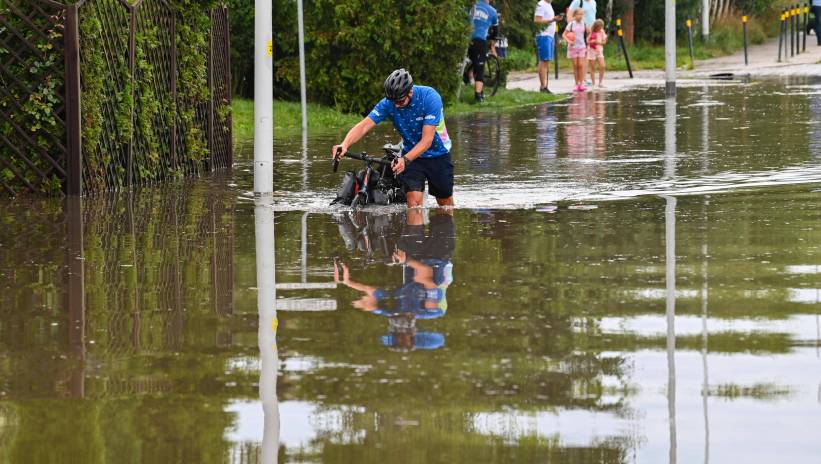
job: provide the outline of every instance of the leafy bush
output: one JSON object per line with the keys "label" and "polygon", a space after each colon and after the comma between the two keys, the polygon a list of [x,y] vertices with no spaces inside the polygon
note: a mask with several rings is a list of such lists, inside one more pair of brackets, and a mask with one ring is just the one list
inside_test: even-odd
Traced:
{"label": "leafy bush", "polygon": [[535,67],[537,65],[535,51],[535,47],[532,47],[523,49],[515,48],[507,48],[507,57],[502,60],[504,71],[525,70]]}
{"label": "leafy bush", "polygon": [[[308,96],[312,101],[336,107],[345,112],[363,113],[370,110],[382,93],[381,85],[387,75],[396,68],[404,67],[412,73],[416,82],[436,88],[446,100],[454,95],[458,80],[458,68],[468,46],[470,0],[410,0],[399,3],[388,0],[307,0],[304,4],[308,85]],[[295,98],[299,90],[299,75],[295,8],[292,1],[274,0],[274,93],[277,98]],[[229,5],[238,9],[231,12],[234,77],[241,83],[237,89],[242,96],[252,96],[253,62],[252,47],[241,48],[253,43],[253,13],[243,0],[231,0]]]}
{"label": "leafy bush", "polygon": [[[297,99],[299,94],[298,44],[296,3],[292,0],[273,0],[273,49],[274,71],[274,97],[280,99]],[[247,98],[253,98],[254,56],[254,2],[247,0],[228,0],[230,12],[232,76],[235,95]],[[311,2],[306,0],[306,21]]]}
{"label": "leafy bush", "polygon": [[[534,49],[533,39],[538,28],[533,21],[535,9],[537,1],[504,0],[492,3],[499,11],[501,25],[500,30],[501,34],[507,37],[511,46],[522,49]],[[552,3],[557,14],[569,5],[570,0],[556,0]]]}
{"label": "leafy bush", "polygon": [[315,0],[306,14],[306,34],[310,41],[310,47],[307,52],[309,86],[314,99],[346,112],[363,113],[371,109],[382,93],[382,82],[393,69],[403,67],[410,71],[416,82],[436,88],[445,100],[453,97],[458,83],[458,68],[467,48],[469,28],[467,17],[470,4],[468,0],[407,0],[400,2],[389,0]]}

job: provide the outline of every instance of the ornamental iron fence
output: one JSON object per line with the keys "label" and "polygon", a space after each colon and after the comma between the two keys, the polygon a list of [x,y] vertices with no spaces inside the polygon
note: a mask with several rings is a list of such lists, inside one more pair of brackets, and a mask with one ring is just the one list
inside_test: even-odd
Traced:
{"label": "ornamental iron fence", "polygon": [[229,46],[228,8],[221,6],[194,14],[178,11],[169,0],[85,0],[65,5],[52,0],[0,0],[0,188],[13,196],[21,192],[35,192],[79,194],[128,189],[217,169],[230,169],[232,161],[230,51]]}

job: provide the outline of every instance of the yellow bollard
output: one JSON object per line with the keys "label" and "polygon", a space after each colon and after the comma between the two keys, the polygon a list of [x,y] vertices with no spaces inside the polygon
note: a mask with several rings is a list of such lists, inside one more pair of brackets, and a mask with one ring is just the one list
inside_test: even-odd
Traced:
{"label": "yellow bollard", "polygon": [[743,36],[744,54],[745,62],[745,66],[748,65],[748,42],[747,25],[748,17],[745,15],[742,16]]}
{"label": "yellow bollard", "polygon": [[786,22],[785,24],[786,15],[783,11],[780,16],[779,44],[778,59],[779,64],[782,60],[782,51],[784,48],[785,26]]}
{"label": "yellow bollard", "polygon": [[694,68],[694,51],[693,44],[692,25],[692,21],[689,19],[687,19],[686,22],[688,37],[688,43],[689,51],[691,62],[691,69]]}
{"label": "yellow bollard", "polygon": [[620,24],[621,20],[617,20],[618,29],[617,34],[619,39],[619,43],[623,53],[629,75],[632,80],[633,77],[633,72],[629,56],[623,36],[624,34]]}

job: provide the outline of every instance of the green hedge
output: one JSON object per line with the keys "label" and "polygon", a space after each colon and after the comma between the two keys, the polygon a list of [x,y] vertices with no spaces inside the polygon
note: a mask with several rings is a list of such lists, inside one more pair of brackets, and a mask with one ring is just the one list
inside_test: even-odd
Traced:
{"label": "green hedge", "polygon": [[467,18],[470,3],[465,0],[406,0],[399,2],[392,0],[315,0],[305,18],[311,18],[306,27],[311,47],[307,53],[309,83],[313,96],[321,102],[333,105],[346,112],[363,113],[371,109],[382,94],[382,82],[393,69],[404,67],[412,73],[416,82],[437,88],[445,101],[454,96],[458,83],[458,66],[465,54],[469,29]]}
{"label": "green hedge", "polygon": [[[360,113],[368,112],[382,94],[382,82],[393,69],[404,67],[411,72],[416,82],[436,88],[445,100],[455,97],[459,65],[465,54],[469,39],[469,24],[467,16],[472,2],[468,0],[406,0],[402,2],[391,0],[304,0],[308,78],[308,97],[312,101],[335,107],[345,112]],[[299,93],[299,76],[295,1],[273,0],[274,14],[274,94],[279,99],[295,99]],[[230,0],[234,75],[237,82],[235,89],[240,96],[251,97],[253,88],[253,9],[249,2],[242,0]]]}

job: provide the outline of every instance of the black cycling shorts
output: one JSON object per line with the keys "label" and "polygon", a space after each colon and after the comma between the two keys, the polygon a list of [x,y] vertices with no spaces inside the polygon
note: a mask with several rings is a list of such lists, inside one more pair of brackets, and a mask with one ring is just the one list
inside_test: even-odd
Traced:
{"label": "black cycling shorts", "polygon": [[472,63],[472,68],[475,82],[483,82],[484,78],[484,67],[488,50],[488,44],[486,40],[477,39],[473,39],[468,50],[468,57]]}
{"label": "black cycling shorts", "polygon": [[429,193],[438,199],[445,199],[453,196],[454,167],[451,161],[451,155],[449,154],[433,158],[418,158],[406,165],[405,169],[399,177],[405,183],[406,191],[424,192],[427,180]]}

